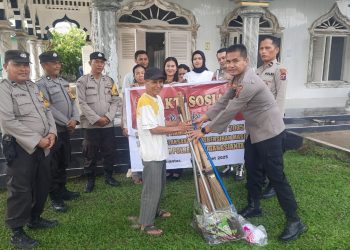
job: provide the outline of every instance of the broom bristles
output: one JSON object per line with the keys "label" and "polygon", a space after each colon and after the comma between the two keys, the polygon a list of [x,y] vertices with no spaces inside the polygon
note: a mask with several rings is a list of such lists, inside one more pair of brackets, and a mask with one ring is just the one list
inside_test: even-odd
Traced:
{"label": "broom bristles", "polygon": [[[216,208],[212,208],[208,195],[205,189],[204,182],[206,182],[207,186],[210,187],[205,179],[199,178],[198,179],[198,183],[200,196],[200,200],[201,204],[207,207],[209,212],[211,212]],[[210,195],[212,196],[211,192]]]}

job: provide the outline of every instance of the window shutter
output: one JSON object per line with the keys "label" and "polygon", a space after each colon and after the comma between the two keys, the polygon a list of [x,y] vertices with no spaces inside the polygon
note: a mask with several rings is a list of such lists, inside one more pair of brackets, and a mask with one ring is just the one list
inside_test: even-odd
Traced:
{"label": "window shutter", "polygon": [[119,32],[120,36],[119,34],[120,42],[119,41],[120,46],[120,54],[122,59],[134,59],[135,47],[136,42],[135,33],[135,29],[128,30],[122,29],[120,29]]}
{"label": "window shutter", "polygon": [[326,37],[324,36],[313,37],[313,49],[312,68],[312,81],[315,82],[320,82],[322,81],[323,73],[324,61],[325,49]]}
{"label": "window shutter", "polygon": [[146,32],[143,30],[136,30],[136,50],[146,50]]}
{"label": "window shutter", "polygon": [[166,57],[167,57],[171,56],[176,58],[177,59],[179,64],[183,64],[191,65],[191,35],[190,31],[169,31],[167,34],[166,42],[167,46],[166,52],[167,51]]}
{"label": "window shutter", "polygon": [[136,30],[134,29],[117,29],[118,31],[118,52],[119,64],[118,62],[119,70],[119,78],[120,76],[119,82],[122,82],[126,74],[132,71],[132,68],[134,64],[134,54],[136,50]]}
{"label": "window shutter", "polygon": [[350,70],[348,70],[350,67],[350,37],[348,36],[345,40],[345,55],[343,59],[343,71],[342,69],[343,74],[342,79],[346,82],[350,83]]}

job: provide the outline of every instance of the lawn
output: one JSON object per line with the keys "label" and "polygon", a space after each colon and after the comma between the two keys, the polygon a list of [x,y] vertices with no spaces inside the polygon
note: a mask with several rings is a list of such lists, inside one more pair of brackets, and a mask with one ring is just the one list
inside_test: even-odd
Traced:
{"label": "lawn", "polygon": [[[117,179],[121,181],[122,187],[112,188],[105,185],[102,177],[98,178],[94,192],[90,194],[82,193],[82,197],[78,200],[69,202],[69,211],[63,214],[52,212],[48,202],[43,216],[47,218],[57,218],[61,224],[57,227],[49,230],[27,231],[31,236],[40,241],[39,249],[170,249],[259,249],[242,241],[227,243],[214,246],[209,246],[191,226],[193,203],[195,197],[193,179],[190,171],[186,171],[185,175],[181,180],[168,182],[162,207],[172,212],[173,216],[166,220],[157,219],[156,224],[166,232],[162,237],[154,237],[143,234],[131,228],[126,216],[138,214],[141,186],[136,186],[123,175],[116,175]],[[264,225],[268,234],[268,245],[261,249],[350,249],[350,175],[349,158],[334,151],[316,147],[306,147],[300,151],[290,151],[285,154],[286,173],[296,195],[299,206],[299,213],[304,222],[308,227],[308,231],[296,241],[288,243],[279,242],[277,238],[284,226],[284,216],[278,205],[276,198],[262,201],[264,217],[251,219],[251,223]],[[236,207],[240,210],[246,203],[245,182],[236,182],[231,178],[224,178],[225,182]],[[9,232],[3,224],[0,228],[0,249],[11,249],[9,242]],[[85,178],[75,178],[70,180],[68,185],[70,189],[83,192]],[[6,192],[0,191],[0,212],[4,215]]]}

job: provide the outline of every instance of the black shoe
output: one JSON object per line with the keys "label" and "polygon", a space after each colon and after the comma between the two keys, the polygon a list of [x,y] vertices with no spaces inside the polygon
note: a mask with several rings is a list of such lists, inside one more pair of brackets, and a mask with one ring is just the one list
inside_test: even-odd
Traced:
{"label": "black shoe", "polygon": [[244,164],[240,165],[236,168],[236,170],[234,178],[235,181],[239,181],[244,180]]}
{"label": "black shoe", "polygon": [[260,207],[253,207],[249,205],[247,206],[238,213],[245,218],[257,217],[261,217],[262,215],[262,209],[261,211]]}
{"label": "black shoe", "polygon": [[283,241],[287,241],[296,240],[299,236],[301,234],[306,230],[306,226],[299,220],[298,221],[290,222],[288,222],[283,232],[280,236],[279,239]]}
{"label": "black shoe", "polygon": [[63,200],[52,200],[52,202],[51,202],[53,210],[59,212],[66,212],[67,210],[68,209]]}
{"label": "black shoe", "polygon": [[115,187],[120,185],[120,183],[111,176],[106,176],[105,179],[105,183],[107,184]]}
{"label": "black shoe", "polygon": [[19,228],[13,229],[12,228],[12,232],[13,232],[10,240],[11,244],[17,248],[31,248],[35,247],[38,243],[38,241],[34,239],[33,239],[26,234],[22,227]]}
{"label": "black shoe", "polygon": [[224,170],[220,172],[220,176],[227,177],[232,176],[234,174],[233,167],[234,166],[229,165],[228,164]]}
{"label": "black shoe", "polygon": [[58,225],[58,221],[56,220],[48,220],[40,217],[38,218],[32,219],[28,224],[27,226],[32,229],[43,229],[50,228],[54,227]]}
{"label": "black shoe", "polygon": [[264,199],[268,199],[274,197],[276,194],[275,190],[272,186],[268,185],[264,191],[262,197]]}
{"label": "black shoe", "polygon": [[62,195],[63,200],[66,200],[67,201],[76,199],[80,197],[80,193],[78,192],[68,191],[70,190],[65,189],[65,190]]}
{"label": "black shoe", "polygon": [[88,179],[85,189],[85,192],[88,193],[92,192],[94,188],[95,184],[95,179]]}

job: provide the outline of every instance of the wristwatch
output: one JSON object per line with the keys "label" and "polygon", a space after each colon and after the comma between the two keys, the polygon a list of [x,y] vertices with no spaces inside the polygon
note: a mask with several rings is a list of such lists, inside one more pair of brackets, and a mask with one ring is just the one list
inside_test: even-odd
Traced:
{"label": "wristwatch", "polygon": [[202,126],[201,131],[203,134],[207,134],[205,127],[203,127]]}

